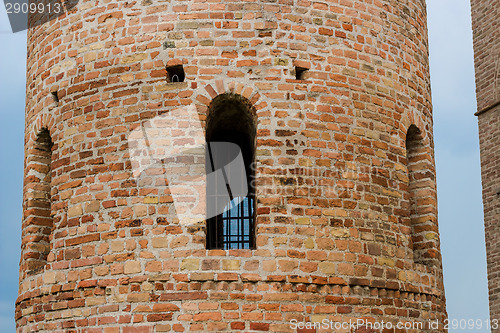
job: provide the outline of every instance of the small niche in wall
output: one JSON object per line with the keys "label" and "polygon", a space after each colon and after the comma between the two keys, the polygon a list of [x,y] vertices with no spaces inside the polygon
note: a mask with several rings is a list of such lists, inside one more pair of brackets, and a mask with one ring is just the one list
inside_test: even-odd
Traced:
{"label": "small niche in wall", "polygon": [[58,92],[56,91],[52,91],[51,93],[53,101],[56,106],[58,106],[59,102]]}
{"label": "small niche in wall", "polygon": [[183,65],[175,65],[173,66],[168,66],[166,67],[167,73],[167,81],[171,83],[184,82],[185,78],[185,73],[183,67]]}
{"label": "small niche in wall", "polygon": [[297,80],[306,80],[305,75],[309,69],[308,68],[296,66],[295,69],[295,76]]}

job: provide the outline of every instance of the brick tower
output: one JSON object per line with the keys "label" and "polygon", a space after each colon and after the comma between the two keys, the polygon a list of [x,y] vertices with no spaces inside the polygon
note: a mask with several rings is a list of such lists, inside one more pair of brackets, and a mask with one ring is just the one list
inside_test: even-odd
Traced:
{"label": "brick tower", "polygon": [[[16,306],[17,332],[198,332],[225,331],[321,332],[307,323],[328,323],[339,332],[380,332],[381,322],[395,326],[383,332],[442,332],[442,322],[446,315],[438,230],[425,0],[337,1],[323,2],[305,1],[96,1],[81,0],[71,11],[47,23],[28,29],[28,44],[24,203],[19,295]],[[247,195],[239,197],[239,208],[207,213],[221,202],[223,188],[213,196],[208,184],[191,193],[182,184],[198,156],[174,157],[178,168],[164,167],[159,146],[155,146],[155,161],[150,166],[141,164],[149,155],[155,121],[167,117],[170,122],[153,139],[166,150],[197,136],[186,130],[191,120],[182,116],[194,111],[205,141],[236,143],[246,172]],[[185,209],[195,195],[206,200],[205,205]],[[397,322],[416,325],[414,330],[397,330]],[[138,154],[136,143],[145,143],[147,155]],[[221,172],[226,184],[233,182],[232,174]],[[338,326],[358,320],[358,326]],[[172,174],[182,183],[173,186]],[[222,168],[212,164],[213,173]]]}
{"label": "brick tower", "polygon": [[[500,234],[499,230],[500,214],[500,7],[500,2],[496,0],[471,0],[472,10],[472,18],[475,59],[476,87],[477,103],[478,108],[476,113],[479,125],[480,147],[483,194],[485,236],[487,255],[488,283],[489,287],[490,315],[491,320],[500,318],[500,296],[499,292],[500,282]],[[492,332],[500,332],[500,329],[492,329]]]}

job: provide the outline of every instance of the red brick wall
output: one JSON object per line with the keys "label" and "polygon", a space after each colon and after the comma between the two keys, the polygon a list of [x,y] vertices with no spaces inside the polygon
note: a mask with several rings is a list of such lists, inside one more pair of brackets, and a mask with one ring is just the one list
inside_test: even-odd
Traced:
{"label": "red brick wall", "polygon": [[[500,251],[500,234],[498,228],[498,223],[500,219],[500,173],[500,43],[500,2],[496,0],[471,0],[475,58],[476,82],[480,144],[484,214],[484,220],[485,224],[489,291],[490,307],[490,319],[500,319],[500,299],[499,295],[500,279],[500,265],[499,261]],[[500,329],[492,329],[492,332],[500,332]]]}
{"label": "red brick wall", "polygon": [[498,0],[471,0],[472,8],[472,19],[474,47],[476,78],[476,89],[478,106],[478,110],[480,111],[492,106],[500,101],[500,4]]}
{"label": "red brick wall", "polygon": [[[490,305],[490,315],[491,319],[500,318],[500,299],[499,295],[500,277],[500,265],[499,261],[500,251],[500,234],[498,228],[498,224],[500,216],[500,105],[495,108],[479,115],[480,146],[482,175],[483,194],[484,216],[485,222],[488,276]],[[500,328],[496,330],[492,329],[492,331],[500,332]]]}
{"label": "red brick wall", "polygon": [[[38,131],[47,126],[53,140],[51,190],[53,228],[46,265],[39,272],[25,270],[26,255],[23,251],[19,296],[16,309],[18,331],[135,332],[194,331],[291,331],[289,320],[320,321],[324,318],[339,322],[362,318],[381,322],[443,320],[446,315],[438,237],[425,1],[351,1],[329,2],[290,1],[272,2],[107,2],[82,0],[74,11],[43,26],[30,29],[28,39],[27,113],[26,150],[32,149]],[[205,221],[184,225],[171,217],[173,206],[170,191],[145,177],[139,180],[134,178],[127,139],[130,133],[151,118],[183,106],[195,105],[203,122],[215,97],[226,94],[236,95],[254,110],[257,126],[255,171],[257,209],[256,250],[205,250]],[[426,162],[412,164],[409,178],[405,135],[412,124],[420,130],[422,147],[416,151]],[[184,83],[168,83],[164,66],[182,63],[187,77]],[[410,189],[421,191],[423,209],[412,209]],[[417,240],[421,247],[433,260],[415,260],[413,242]],[[294,66],[309,68],[303,80],[295,80]],[[425,215],[424,228],[415,228],[411,222]],[[423,174],[427,182],[411,185],[416,176]],[[60,101],[56,106],[50,93],[57,91]],[[31,200],[31,191],[25,191],[25,200]]]}

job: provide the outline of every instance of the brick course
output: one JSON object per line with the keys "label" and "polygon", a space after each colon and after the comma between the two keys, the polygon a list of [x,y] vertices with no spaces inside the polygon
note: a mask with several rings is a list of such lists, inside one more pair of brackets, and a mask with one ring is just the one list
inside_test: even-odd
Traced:
{"label": "brick course", "polygon": [[[30,152],[36,144],[37,134],[46,128],[53,142],[50,184],[51,212],[50,253],[37,259],[38,270],[27,269],[30,226],[34,224],[26,217],[23,224],[23,247],[16,315],[18,332],[52,331],[83,332],[252,331],[292,332],[288,321],[346,321],[363,317],[373,321],[443,321],[446,315],[439,245],[425,4],[423,0],[388,1],[172,2],[155,1],[111,2],[82,0],[70,13],[28,31],[25,203],[33,200]],[[255,166],[257,210],[255,250],[205,250],[205,221],[186,226],[175,219],[172,195],[166,186],[161,170],[149,170],[138,178],[133,175],[128,139],[129,134],[150,119],[180,107],[194,105],[204,125],[218,99],[237,100],[248,107],[257,124]],[[166,67],[183,64],[185,82],[168,82]],[[419,140],[407,157],[407,132],[412,125],[419,129]],[[306,68],[301,80],[296,78],[295,67]],[[60,102],[55,103],[52,92],[56,92]],[[441,327],[427,332],[443,332]]]}

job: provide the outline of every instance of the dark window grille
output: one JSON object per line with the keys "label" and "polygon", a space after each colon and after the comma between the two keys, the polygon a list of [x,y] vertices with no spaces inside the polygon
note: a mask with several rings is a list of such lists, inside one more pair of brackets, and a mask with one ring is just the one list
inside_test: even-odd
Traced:
{"label": "dark window grille", "polygon": [[244,198],[240,203],[238,198],[226,206],[225,212],[208,220],[208,249],[249,249],[254,247],[253,243],[254,225],[254,198],[250,196]]}
{"label": "dark window grille", "polygon": [[[252,187],[253,181],[253,176],[250,164],[252,160],[253,152],[248,143],[239,136],[228,135],[228,133],[218,133],[218,142],[229,142],[237,144],[241,150],[245,164],[245,168],[244,172],[237,172],[231,173],[224,170],[222,161],[226,162],[232,160],[232,156],[220,156],[227,155],[225,151],[213,151],[210,142],[207,146],[208,153],[207,156],[207,170],[212,172],[219,169],[222,170],[218,178],[209,179],[207,183],[207,212],[210,217],[210,211],[217,207],[225,206],[224,210],[221,214],[207,219],[207,249],[250,249],[254,247],[255,203],[254,191]],[[240,182],[246,182],[245,186],[248,190],[247,196],[242,198],[236,195],[228,184],[236,185]],[[225,202],[220,202],[220,200],[225,200]],[[228,202],[228,193],[230,201]]]}

